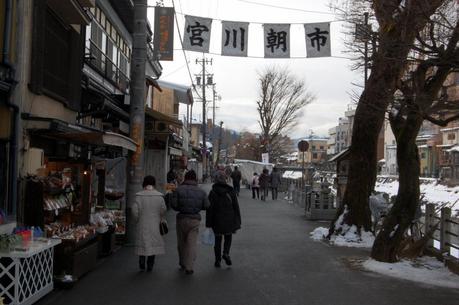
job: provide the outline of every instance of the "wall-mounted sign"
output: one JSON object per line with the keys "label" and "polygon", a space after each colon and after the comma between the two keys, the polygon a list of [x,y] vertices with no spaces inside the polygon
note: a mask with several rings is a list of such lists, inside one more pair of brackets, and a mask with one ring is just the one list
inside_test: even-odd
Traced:
{"label": "wall-mounted sign", "polygon": [[163,61],[173,61],[173,49],[174,27],[174,7],[156,7],[155,10],[154,42],[154,51],[157,59]]}

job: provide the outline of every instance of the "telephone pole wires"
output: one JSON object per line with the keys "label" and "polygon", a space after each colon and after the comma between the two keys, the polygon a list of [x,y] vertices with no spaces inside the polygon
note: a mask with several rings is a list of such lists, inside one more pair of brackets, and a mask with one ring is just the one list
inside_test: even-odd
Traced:
{"label": "telephone pole wires", "polygon": [[[203,141],[202,139],[203,145],[202,150],[203,170],[203,174],[202,178],[203,182],[204,182],[208,175],[208,171],[207,148],[207,144],[206,142],[207,136],[206,107],[206,87],[209,83],[209,80],[206,80],[206,65],[212,65],[212,59],[208,60],[203,54],[203,59],[196,59],[196,64],[201,64],[202,68],[202,72],[201,76],[197,76],[197,83],[198,87],[201,83],[202,89],[202,101],[203,105],[202,110],[202,127]],[[210,78],[210,85],[212,81]],[[201,77],[202,81],[199,80]]]}

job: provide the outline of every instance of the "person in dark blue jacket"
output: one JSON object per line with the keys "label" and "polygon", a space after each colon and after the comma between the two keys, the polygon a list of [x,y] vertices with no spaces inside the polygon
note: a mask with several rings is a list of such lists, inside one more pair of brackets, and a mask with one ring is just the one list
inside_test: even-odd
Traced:
{"label": "person in dark blue jacket", "polygon": [[193,267],[196,256],[196,246],[199,233],[199,227],[201,219],[200,211],[208,208],[210,204],[205,191],[198,187],[197,182],[197,175],[192,169],[185,174],[184,182],[171,194],[171,205],[173,209],[179,212],[176,218],[177,241],[178,245],[179,263],[181,269],[184,269],[186,274],[193,274]]}

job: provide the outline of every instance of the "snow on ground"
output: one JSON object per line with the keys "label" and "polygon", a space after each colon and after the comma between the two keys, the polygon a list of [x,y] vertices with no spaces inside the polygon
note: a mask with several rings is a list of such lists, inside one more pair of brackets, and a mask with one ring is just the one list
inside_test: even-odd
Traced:
{"label": "snow on ground", "polygon": [[432,257],[423,257],[412,261],[406,260],[396,263],[384,263],[369,259],[361,264],[365,269],[374,272],[401,279],[413,281],[430,285],[459,289],[459,276],[451,272],[439,261]]}
{"label": "snow on ground", "polygon": [[[353,226],[343,232],[347,232],[343,235],[333,235],[330,240],[331,244],[339,246],[351,247],[364,248],[371,248],[374,242],[375,238],[371,232],[362,232],[361,237],[357,233],[357,227]],[[312,239],[318,241],[322,240],[324,238],[328,235],[329,229],[323,227],[319,227],[310,233]]]}
{"label": "snow on ground", "polygon": [[[459,186],[453,187],[449,187],[445,185],[440,184],[436,179],[421,179],[420,188],[421,196],[424,196],[422,200],[438,205],[444,205],[450,207],[454,211],[453,214],[459,215]],[[398,190],[399,184],[397,179],[390,177],[379,176],[375,186],[375,190],[379,192],[383,192],[387,193],[391,196],[396,195]]]}

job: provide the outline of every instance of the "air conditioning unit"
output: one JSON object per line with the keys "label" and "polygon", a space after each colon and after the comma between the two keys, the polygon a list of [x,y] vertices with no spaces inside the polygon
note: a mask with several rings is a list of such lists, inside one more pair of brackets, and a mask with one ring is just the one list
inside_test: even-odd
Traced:
{"label": "air conditioning unit", "polygon": [[44,150],[42,149],[34,148],[30,148],[25,152],[24,157],[24,169],[25,173],[31,175],[35,175],[37,174],[37,170],[44,167]]}
{"label": "air conditioning unit", "polygon": [[158,122],[155,122],[155,131],[158,132],[167,132],[169,131],[168,126],[168,124],[164,122],[160,121],[156,121]]}

